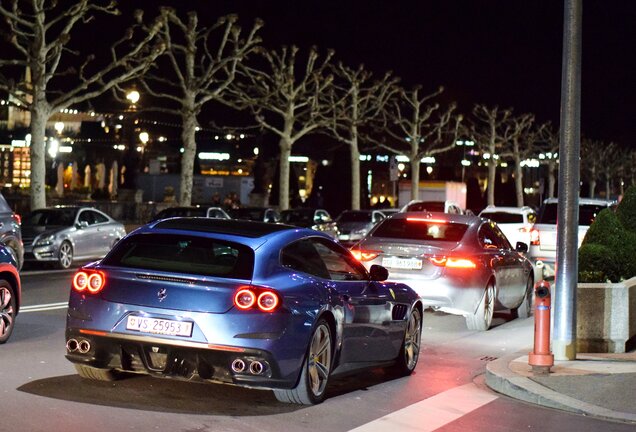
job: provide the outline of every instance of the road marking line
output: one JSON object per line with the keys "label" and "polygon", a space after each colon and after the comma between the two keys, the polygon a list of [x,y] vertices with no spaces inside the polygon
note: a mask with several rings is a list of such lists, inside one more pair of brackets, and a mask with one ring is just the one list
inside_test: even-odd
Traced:
{"label": "road marking line", "polygon": [[20,308],[20,313],[34,312],[43,311],[55,310],[60,309],[64,309],[68,307],[68,302],[59,302],[57,303],[42,304],[34,305],[24,306]]}
{"label": "road marking line", "polygon": [[397,432],[408,431],[431,432],[497,399],[498,395],[482,389],[472,383],[451,389],[397,411],[366,424],[351,430],[350,432],[384,432],[388,431]]}

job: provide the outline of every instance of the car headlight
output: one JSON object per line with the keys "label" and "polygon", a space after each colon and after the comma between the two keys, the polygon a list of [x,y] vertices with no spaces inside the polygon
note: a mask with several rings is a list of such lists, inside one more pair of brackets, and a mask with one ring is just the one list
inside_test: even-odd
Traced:
{"label": "car headlight", "polygon": [[35,241],[34,246],[48,246],[53,244],[55,239],[55,235],[54,234],[52,235],[45,236],[39,238]]}

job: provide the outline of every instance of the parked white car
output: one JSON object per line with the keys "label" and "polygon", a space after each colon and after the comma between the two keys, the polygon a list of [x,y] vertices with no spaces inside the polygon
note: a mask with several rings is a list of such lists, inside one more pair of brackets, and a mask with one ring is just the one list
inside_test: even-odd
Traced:
{"label": "parked white car", "polygon": [[[557,213],[558,198],[550,198],[545,200],[539,211],[536,222],[531,232],[531,236],[529,253],[529,257],[538,269],[542,271],[544,277],[554,276],[555,270],[557,247]],[[599,212],[608,207],[614,207],[617,205],[616,201],[611,200],[579,198],[578,247],[580,247],[587,231]]]}
{"label": "parked white car", "polygon": [[536,220],[536,213],[532,208],[527,206],[519,207],[509,207],[487,206],[478,216],[489,219],[497,224],[501,230],[506,236],[511,244],[515,246],[517,242],[524,242],[529,248],[530,244],[530,236],[533,225]]}

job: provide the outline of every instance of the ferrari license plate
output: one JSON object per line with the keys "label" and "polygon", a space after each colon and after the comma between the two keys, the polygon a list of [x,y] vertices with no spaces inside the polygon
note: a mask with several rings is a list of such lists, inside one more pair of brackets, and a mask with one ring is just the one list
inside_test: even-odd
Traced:
{"label": "ferrari license plate", "polygon": [[127,319],[127,324],[126,328],[129,330],[136,331],[143,333],[148,333],[175,336],[181,336],[190,337],[192,333],[193,322],[180,321],[134,316],[129,316]]}
{"label": "ferrari license plate", "polygon": [[422,259],[410,258],[386,257],[382,258],[382,265],[387,268],[408,269],[422,269]]}

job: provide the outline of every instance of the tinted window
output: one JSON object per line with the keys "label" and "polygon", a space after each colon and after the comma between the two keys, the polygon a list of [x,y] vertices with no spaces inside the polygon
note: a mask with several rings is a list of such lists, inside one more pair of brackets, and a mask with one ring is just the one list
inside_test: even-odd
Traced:
{"label": "tinted window", "polygon": [[264,209],[258,209],[242,208],[240,209],[231,209],[230,212],[231,217],[235,219],[239,219],[259,221],[264,221]]}
{"label": "tinted window", "polygon": [[420,202],[411,204],[407,206],[407,211],[420,211],[441,212],[445,212],[445,202],[437,202],[427,201],[425,202]]}
{"label": "tinted window", "polygon": [[290,245],[284,248],[281,253],[281,264],[291,269],[306,273],[326,279],[331,278],[328,270],[313,244],[311,240],[301,240]]}
{"label": "tinted window", "polygon": [[314,210],[286,210],[281,213],[281,218],[282,222],[292,224],[298,224],[296,223],[305,224],[312,224],[314,221]]}
{"label": "tinted window", "polygon": [[23,221],[23,225],[38,226],[72,226],[75,220],[76,209],[44,209],[38,210],[32,212],[25,217]]}
{"label": "tinted window", "polygon": [[338,217],[337,222],[364,222],[366,223],[371,222],[371,214],[372,213],[368,212],[345,211]]}
{"label": "tinted window", "polygon": [[489,212],[487,213],[482,213],[481,216],[489,219],[495,222],[500,223],[523,223],[523,214],[515,214],[503,212]]}
{"label": "tinted window", "polygon": [[467,229],[469,225],[458,223],[438,223],[426,221],[410,221],[406,219],[387,218],[381,223],[376,230],[371,233],[371,237],[381,237],[401,239],[423,240],[434,241],[447,241],[456,242],[460,241]]}
{"label": "tinted window", "polygon": [[127,238],[119,242],[103,262],[105,265],[201,275],[241,279],[252,279],[254,260],[254,253],[249,247],[235,243],[206,238],[181,235],[149,234],[139,234]]}
{"label": "tinted window", "polygon": [[511,249],[510,244],[505,236],[499,229],[496,225],[489,223],[484,223],[480,228],[478,236],[479,241],[482,247],[488,249]]}
{"label": "tinted window", "polygon": [[366,272],[360,268],[360,264],[348,253],[346,254],[326,244],[319,241],[315,241],[315,246],[317,251],[325,265],[329,273],[329,278],[333,280],[367,280]]}
{"label": "tinted window", "polygon": [[[604,205],[581,204],[579,207],[579,218],[578,225],[588,226],[592,224],[598,213],[608,207]],[[538,218],[538,223],[547,224],[557,224],[557,203],[548,203],[543,205]]]}

